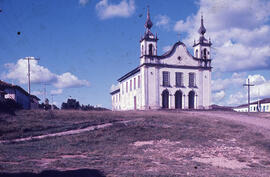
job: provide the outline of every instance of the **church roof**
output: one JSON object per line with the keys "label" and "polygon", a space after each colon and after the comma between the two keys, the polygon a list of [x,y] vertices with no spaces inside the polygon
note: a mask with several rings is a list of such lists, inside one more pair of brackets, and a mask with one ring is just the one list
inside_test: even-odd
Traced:
{"label": "church roof", "polygon": [[[162,55],[160,56],[155,56],[159,59],[162,59],[167,58],[174,54],[174,51],[175,53],[177,47],[181,45],[185,47],[183,48],[186,48],[186,46],[183,42],[179,41],[177,42],[172,46],[170,50],[166,52]],[[197,60],[205,60],[203,61],[208,60],[212,60],[210,59],[205,59],[197,58],[190,54],[191,53],[187,50],[186,50],[188,55],[194,59]]]}
{"label": "church roof", "polygon": [[116,94],[116,93],[120,92],[120,88],[116,90],[115,90],[109,93],[112,95]]}
{"label": "church roof", "polygon": [[[176,42],[170,50],[166,52],[162,55],[161,56],[157,56],[158,59],[162,59],[170,57],[175,52],[177,47],[181,45],[185,47],[186,48],[185,44],[183,42],[179,41],[177,42]],[[187,50],[188,55],[192,57],[192,56]]]}
{"label": "church roof", "polygon": [[140,71],[140,67],[142,66],[140,66],[136,68],[126,74],[117,80],[118,81],[120,82],[133,75],[139,72]]}

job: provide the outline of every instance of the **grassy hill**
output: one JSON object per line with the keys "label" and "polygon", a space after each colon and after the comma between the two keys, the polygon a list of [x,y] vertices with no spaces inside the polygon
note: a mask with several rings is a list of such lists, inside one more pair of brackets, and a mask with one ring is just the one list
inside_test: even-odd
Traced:
{"label": "grassy hill", "polygon": [[[267,176],[270,172],[270,145],[269,130],[264,130],[244,124],[219,118],[219,115],[226,116],[238,116],[243,114],[232,112],[217,112],[213,113],[204,111],[138,111],[116,112],[109,111],[95,112],[73,111],[18,111],[15,116],[0,114],[0,172],[9,174],[0,174],[0,175],[10,175],[23,172],[40,173],[45,170],[68,171],[81,169],[88,170],[95,170],[106,176]],[[22,140],[16,142],[13,140]]]}

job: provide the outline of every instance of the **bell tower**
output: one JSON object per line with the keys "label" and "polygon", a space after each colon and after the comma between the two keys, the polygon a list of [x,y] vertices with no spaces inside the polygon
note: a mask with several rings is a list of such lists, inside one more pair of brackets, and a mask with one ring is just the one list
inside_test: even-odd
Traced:
{"label": "bell tower", "polygon": [[145,25],[146,30],[143,37],[141,37],[140,44],[140,58],[141,58],[140,62],[141,64],[150,62],[149,61],[149,59],[152,59],[154,55],[155,57],[157,54],[157,44],[158,38],[157,40],[157,35],[153,35],[150,29],[152,28],[153,24],[150,18],[149,7],[147,9],[147,17],[144,27]]}
{"label": "bell tower", "polygon": [[211,44],[210,37],[208,41],[204,36],[206,32],[206,28],[204,26],[203,20],[203,16],[201,16],[201,23],[198,32],[200,36],[198,41],[194,41],[194,46],[193,44],[194,50],[194,57],[198,59],[201,68],[198,73],[198,78],[200,87],[199,88],[198,94],[200,98],[198,102],[198,108],[203,109],[207,109],[211,108],[209,106],[211,103],[211,63],[212,57],[211,59],[210,51],[212,43]]}
{"label": "bell tower", "polygon": [[200,59],[211,59],[210,50],[210,48],[212,44],[210,39],[210,37],[208,41],[204,36],[204,35],[206,32],[206,28],[204,27],[203,20],[203,16],[201,16],[201,25],[198,31],[198,32],[200,35],[200,37],[198,41],[195,41],[194,39],[194,46],[193,44],[194,50],[194,57]]}

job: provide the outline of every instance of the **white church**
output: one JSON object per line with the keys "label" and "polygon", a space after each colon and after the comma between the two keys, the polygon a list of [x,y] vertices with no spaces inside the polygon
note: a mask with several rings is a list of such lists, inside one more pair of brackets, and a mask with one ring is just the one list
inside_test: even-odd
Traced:
{"label": "white church", "polygon": [[157,44],[158,38],[150,31],[153,24],[150,19],[149,9],[147,12],[147,19],[145,25],[146,31],[140,41],[140,65],[131,71],[127,73],[118,79],[118,86],[111,90],[112,102],[112,110],[138,110],[161,109],[209,109],[211,102],[211,60],[210,49],[212,42],[204,37],[206,30],[203,23],[203,19],[201,16],[201,25],[198,31],[200,35],[199,41],[194,41],[194,56],[188,52],[186,45],[179,41],[174,44],[172,48],[161,56],[157,55]]}

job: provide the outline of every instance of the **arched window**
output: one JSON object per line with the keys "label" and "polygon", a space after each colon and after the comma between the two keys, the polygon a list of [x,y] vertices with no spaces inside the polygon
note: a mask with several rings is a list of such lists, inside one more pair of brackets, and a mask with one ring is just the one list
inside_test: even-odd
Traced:
{"label": "arched window", "polygon": [[207,59],[207,49],[204,49],[203,52],[204,59]]}
{"label": "arched window", "polygon": [[198,50],[197,48],[195,54],[196,58],[198,58]]}
{"label": "arched window", "polygon": [[141,49],[141,55],[144,55],[144,46],[142,44]]}
{"label": "arched window", "polygon": [[152,55],[153,51],[152,53],[153,49],[153,45],[151,44],[149,44],[149,55]]}

